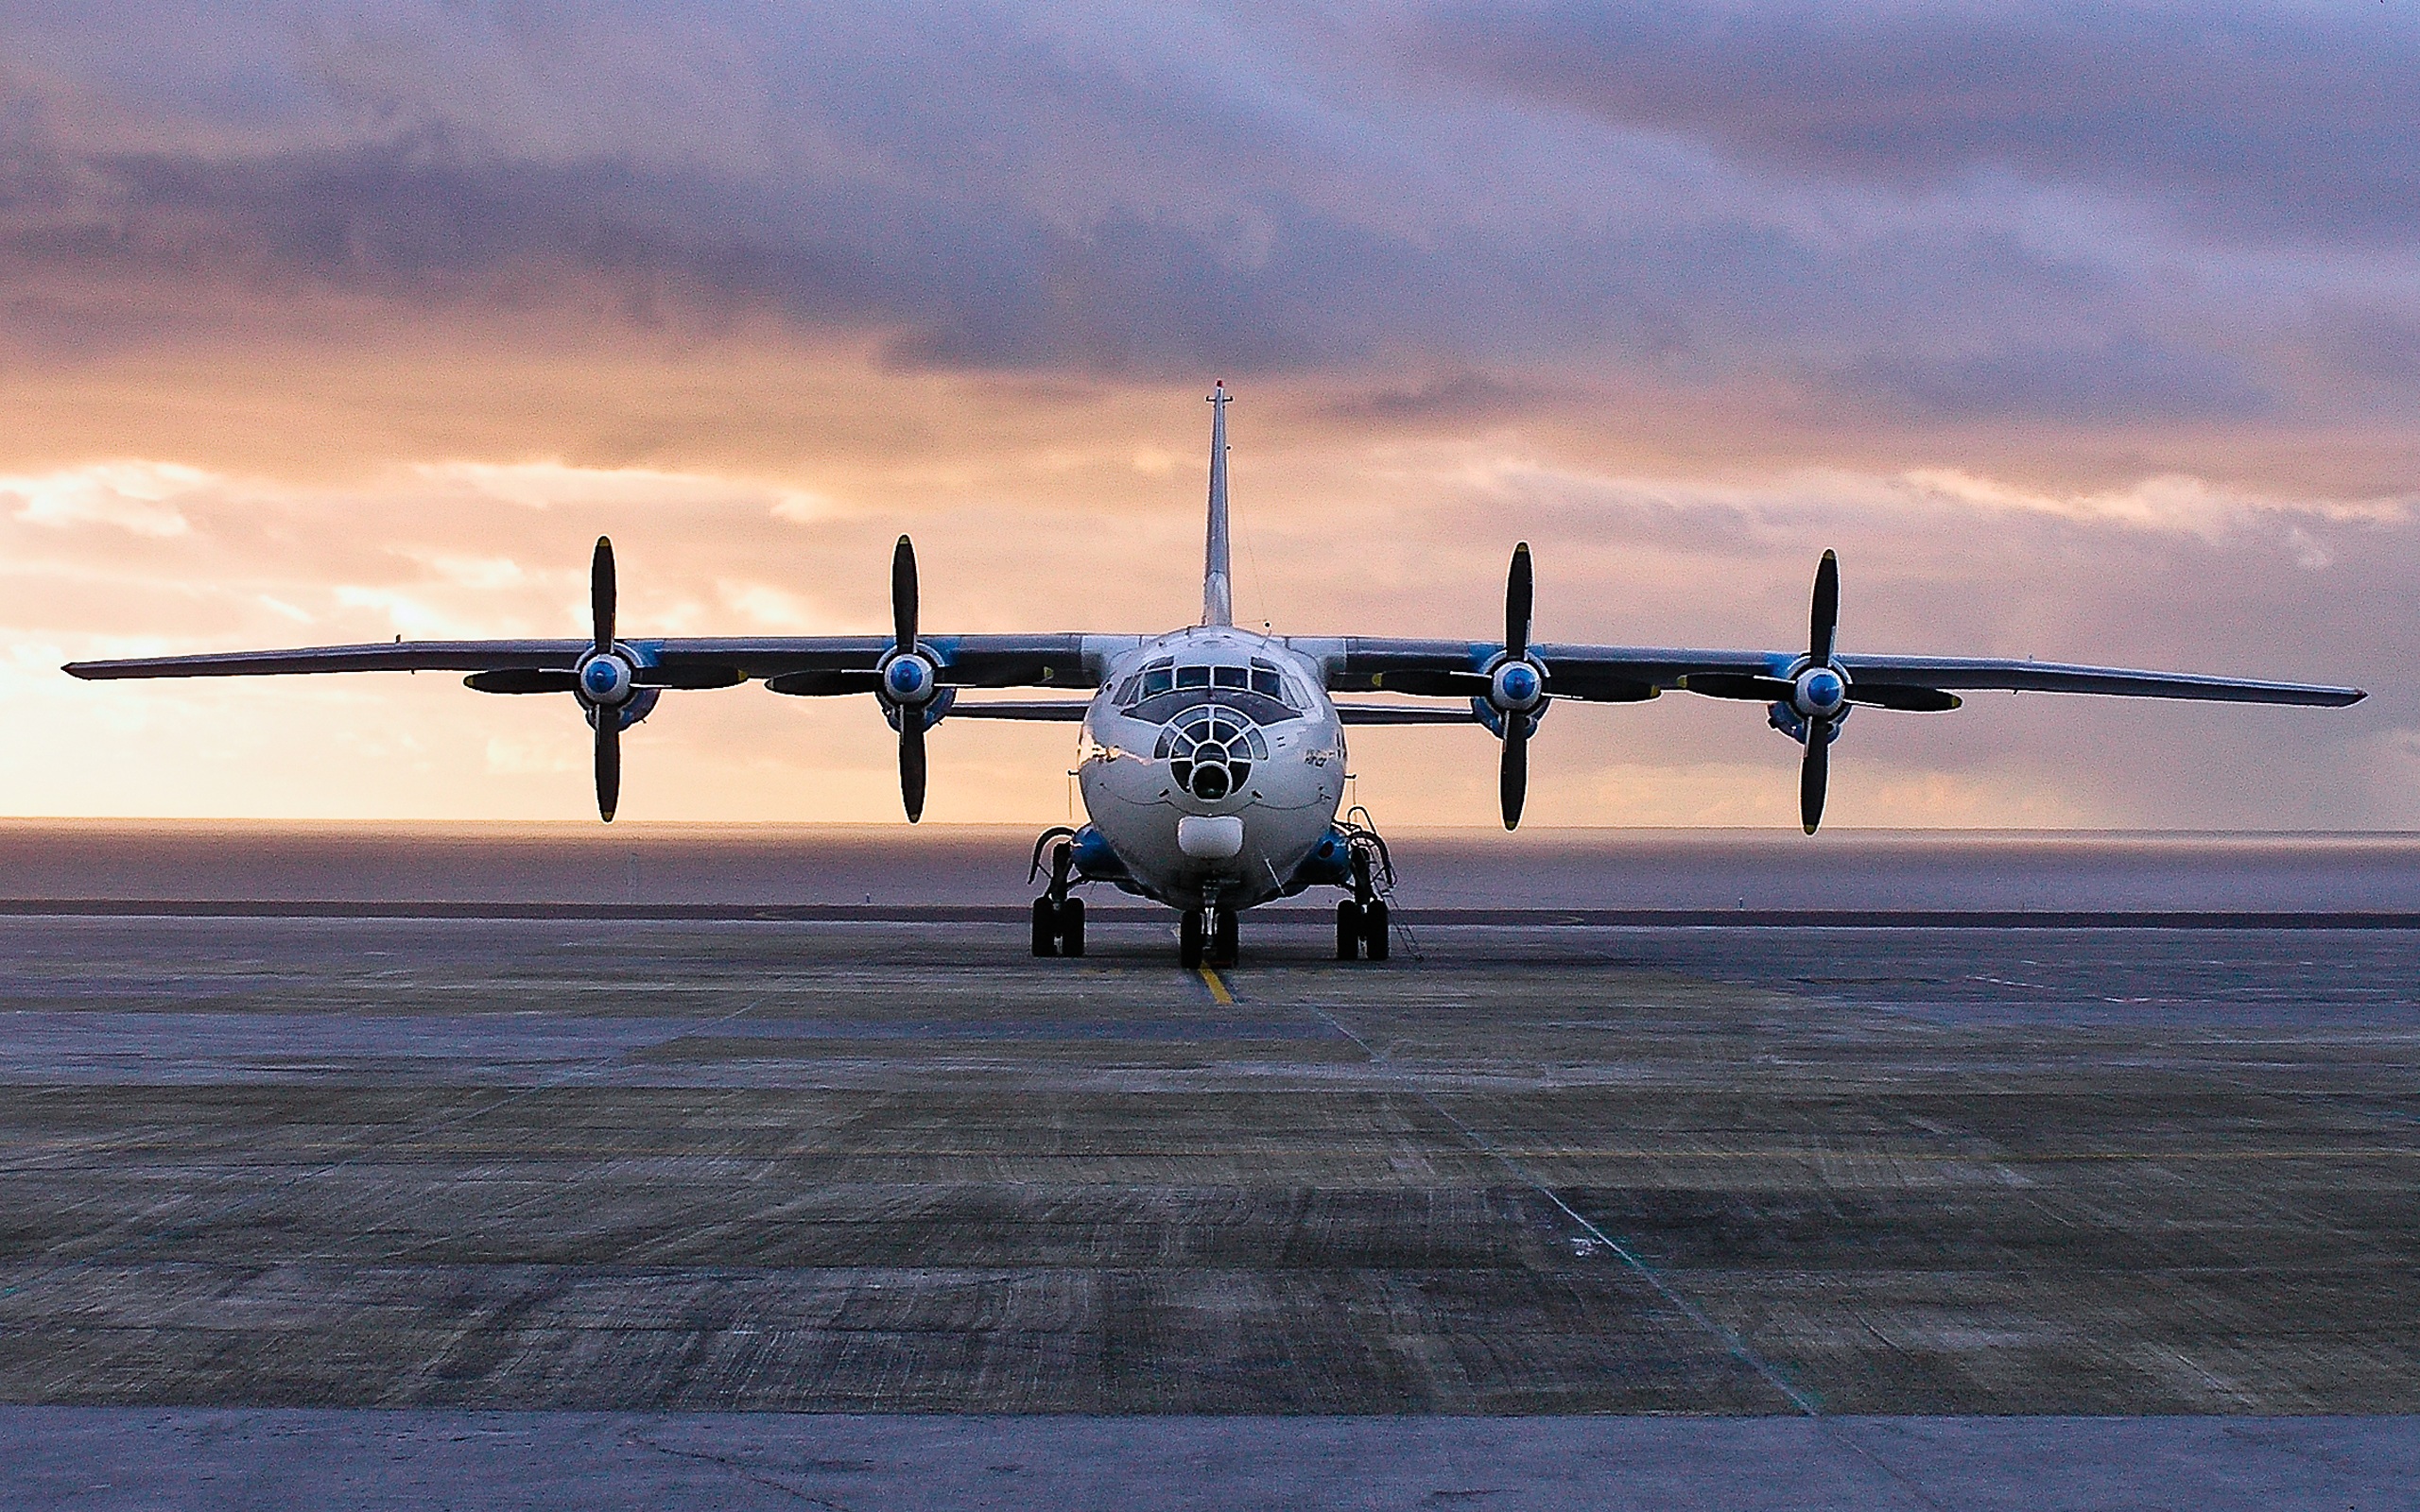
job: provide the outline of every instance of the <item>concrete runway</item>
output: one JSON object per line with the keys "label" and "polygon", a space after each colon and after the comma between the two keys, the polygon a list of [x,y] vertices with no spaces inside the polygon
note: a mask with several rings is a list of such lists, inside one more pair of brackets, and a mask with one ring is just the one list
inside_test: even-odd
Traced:
{"label": "concrete runway", "polygon": [[[1251,915],[1242,964],[1208,977],[1176,971],[1165,923],[1105,922],[1085,961],[1033,961],[1014,924],[616,919],[55,917],[0,918],[0,1505],[223,1505],[330,1500],[503,1505],[820,1504],[857,1506],[1178,1504],[2410,1506],[2420,1493],[2420,932],[2396,929],[1708,929],[1411,925],[1386,965],[1333,963],[1317,915]],[[2335,876],[2301,842],[2204,842],[2195,868],[2114,841],[2135,906],[2174,906],[2161,867],[2235,908],[2334,897],[2394,907],[2409,844],[2370,842]],[[399,895],[524,897],[543,836],[460,850]],[[1938,906],[1957,843],[1935,840],[1861,882]],[[105,897],[64,837],[20,828],[0,851],[51,850],[64,897]],[[338,874],[352,840],[303,835],[282,863]],[[217,861],[222,901],[270,866],[256,844]],[[156,873],[152,898],[193,898],[208,866]]]}

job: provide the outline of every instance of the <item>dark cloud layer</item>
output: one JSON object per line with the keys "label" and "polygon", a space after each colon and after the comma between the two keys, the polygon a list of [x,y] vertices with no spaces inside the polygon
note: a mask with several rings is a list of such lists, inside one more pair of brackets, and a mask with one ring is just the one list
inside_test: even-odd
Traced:
{"label": "dark cloud layer", "polygon": [[2401,247],[2420,231],[2420,163],[2411,149],[2420,112],[2420,29],[2408,7],[2339,5],[2042,4],[1778,4],[1457,6],[1431,12],[1409,49],[1426,65],[1527,97],[1557,101],[1618,124],[1699,136],[1784,171],[1810,168],[1897,184],[1934,184],[1977,172],[2001,171],[2155,198],[2178,215],[2233,232]]}
{"label": "dark cloud layer", "polygon": [[1998,417],[2083,425],[2411,412],[2420,379],[2371,333],[2420,321],[2408,257],[2379,261],[2420,207],[2408,137],[2420,97],[2411,27],[2323,10],[1578,7],[1392,13],[835,5],[793,12],[664,3],[555,13],[538,7],[292,4],[204,21],[170,5],[129,6],[105,29],[63,7],[13,6],[0,86],[0,290],[9,346],[56,356],[290,318],[325,295],[455,318],[569,301],[631,329],[702,330],[764,312],[809,332],[872,337],[903,365],[1150,376],[1328,371],[1355,393],[1647,379],[1685,389],[1764,385],[1910,421]]}

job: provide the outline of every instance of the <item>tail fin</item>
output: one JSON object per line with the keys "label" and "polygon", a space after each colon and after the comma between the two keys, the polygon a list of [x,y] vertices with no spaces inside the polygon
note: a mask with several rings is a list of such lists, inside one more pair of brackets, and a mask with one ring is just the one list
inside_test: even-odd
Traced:
{"label": "tail fin", "polygon": [[1231,399],[1220,381],[1208,400],[1214,406],[1209,481],[1208,516],[1204,574],[1202,625],[1222,627],[1232,625],[1232,605],[1226,427],[1224,411]]}

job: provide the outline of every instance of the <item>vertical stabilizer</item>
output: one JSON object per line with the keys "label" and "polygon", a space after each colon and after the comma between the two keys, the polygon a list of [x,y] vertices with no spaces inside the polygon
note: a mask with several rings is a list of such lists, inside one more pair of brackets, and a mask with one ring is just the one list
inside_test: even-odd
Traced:
{"label": "vertical stabilizer", "polygon": [[1232,625],[1232,605],[1226,426],[1224,411],[1231,399],[1220,381],[1207,400],[1214,405],[1209,480],[1208,513],[1205,557],[1202,624],[1208,627]]}

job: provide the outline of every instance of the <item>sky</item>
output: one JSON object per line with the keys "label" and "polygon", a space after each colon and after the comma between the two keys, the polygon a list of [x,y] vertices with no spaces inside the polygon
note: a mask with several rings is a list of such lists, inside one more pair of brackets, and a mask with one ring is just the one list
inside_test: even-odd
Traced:
{"label": "sky", "polygon": [[[2373,696],[2348,712],[1985,695],[1947,716],[1862,711],[1835,747],[1829,824],[2178,829],[2420,829],[2420,14],[2407,5],[1214,4],[0,4],[0,814],[406,819],[592,816],[586,731],[569,699],[482,697],[440,676],[81,685],[56,670],[72,658],[444,636],[579,635],[594,536],[616,541],[625,634],[817,634],[883,629],[890,541],[915,536],[931,629],[1161,631],[1197,613],[1209,384],[1231,385],[1237,618],[1286,632],[1494,636],[1512,542],[1534,548],[1543,640],[1794,648],[1817,556],[1841,554],[1843,650],[2014,656],[2360,685]],[[869,699],[790,700],[753,689],[671,696],[626,743],[623,815],[638,819],[895,819],[893,742]],[[1797,750],[1751,706],[1671,695],[1645,706],[1555,706],[1533,750],[1530,824],[1792,825]],[[935,732],[929,821],[1055,822],[1069,814],[1070,730],[959,722]],[[1355,794],[1386,825],[1494,823],[1495,750],[1483,730],[1357,731]]]}

